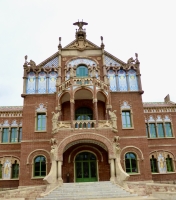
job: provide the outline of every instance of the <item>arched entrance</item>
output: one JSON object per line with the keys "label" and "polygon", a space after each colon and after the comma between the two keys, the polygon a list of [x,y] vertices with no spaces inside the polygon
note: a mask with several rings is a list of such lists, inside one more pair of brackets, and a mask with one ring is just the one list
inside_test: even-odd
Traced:
{"label": "arched entrance", "polygon": [[86,151],[79,153],[78,153],[75,158],[75,181],[78,182],[92,182],[97,181],[97,159],[95,155],[91,152]]}

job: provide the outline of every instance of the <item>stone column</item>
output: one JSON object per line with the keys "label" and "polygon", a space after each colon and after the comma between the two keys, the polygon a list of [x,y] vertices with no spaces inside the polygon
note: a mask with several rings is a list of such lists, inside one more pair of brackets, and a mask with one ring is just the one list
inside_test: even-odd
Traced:
{"label": "stone column", "polygon": [[71,127],[74,128],[74,124],[73,121],[75,117],[74,116],[75,114],[74,109],[75,111],[74,99],[70,99],[70,115],[71,123]]}
{"label": "stone column", "polygon": [[109,161],[110,165],[110,175],[111,173],[110,181],[114,182],[115,180],[115,166],[114,159],[110,159]]}
{"label": "stone column", "polygon": [[49,74],[46,74],[46,93],[49,93]]}
{"label": "stone column", "polygon": [[94,115],[94,120],[96,120],[96,127],[98,127],[98,112],[97,103],[97,99],[93,99]]}
{"label": "stone column", "polygon": [[129,78],[129,76],[126,72],[126,76],[127,86],[127,91],[130,91]]}
{"label": "stone column", "polygon": [[27,79],[27,77],[23,77],[23,94],[24,94],[28,93],[26,92],[27,88],[27,83],[26,85]]}
{"label": "stone column", "polygon": [[63,183],[62,174],[62,161],[58,161],[58,181],[59,183]]}
{"label": "stone column", "polygon": [[35,85],[35,93],[38,93],[38,73],[36,76],[36,79],[35,82],[36,80]]}
{"label": "stone column", "polygon": [[137,77],[138,89],[140,91],[142,91],[141,76],[141,74],[137,74],[136,77]]}

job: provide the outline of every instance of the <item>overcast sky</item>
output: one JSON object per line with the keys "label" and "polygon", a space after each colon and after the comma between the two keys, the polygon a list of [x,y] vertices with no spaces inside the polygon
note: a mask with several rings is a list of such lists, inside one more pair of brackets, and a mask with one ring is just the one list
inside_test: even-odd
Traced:
{"label": "overcast sky", "polygon": [[38,64],[56,52],[57,52],[58,38],[62,36],[62,45],[63,47],[75,39],[75,31],[76,27],[71,25],[78,20],[83,20],[89,24],[86,27],[87,39],[98,45],[101,45],[100,36],[104,37],[105,50],[117,57],[125,62],[137,52],[139,56],[142,84],[144,92],[142,96],[144,102],[162,102],[167,94],[170,94],[171,100],[176,102],[176,21],[175,0],[142,0],[107,0],[88,0],[13,0],[0,0],[0,106],[12,106],[23,105],[23,99],[21,96],[23,85],[23,70],[24,56],[28,54],[28,60],[32,59]]}

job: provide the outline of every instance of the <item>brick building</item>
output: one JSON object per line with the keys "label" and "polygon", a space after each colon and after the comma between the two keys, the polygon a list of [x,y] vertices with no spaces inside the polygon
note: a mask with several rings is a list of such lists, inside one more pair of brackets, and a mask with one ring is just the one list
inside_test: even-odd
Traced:
{"label": "brick building", "polygon": [[175,181],[175,155],[176,155],[174,130],[176,130],[176,104],[170,101],[169,96],[165,98],[164,102],[156,103],[143,103],[142,98],[143,91],[141,84],[140,64],[137,53],[135,59],[131,58],[126,63],[117,58],[104,50],[103,38],[101,36],[101,45],[98,46],[86,39],[86,32],[82,27],[88,23],[83,22],[73,23],[80,28],[76,31],[75,40],[63,48],[61,45],[61,38],[59,38],[58,51],[53,55],[37,65],[31,60],[27,62],[27,56],[25,56],[23,84],[23,90],[24,106],[18,106],[0,107],[0,187],[11,187],[35,185],[41,185],[45,183],[54,184],[65,182],[75,182],[104,181],[108,180],[120,182],[129,181]]}

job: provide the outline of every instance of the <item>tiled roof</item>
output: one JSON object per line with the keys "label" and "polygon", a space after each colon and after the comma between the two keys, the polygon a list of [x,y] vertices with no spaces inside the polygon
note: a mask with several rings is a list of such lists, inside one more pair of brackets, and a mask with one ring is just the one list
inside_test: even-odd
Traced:
{"label": "tiled roof", "polygon": [[7,112],[12,111],[22,111],[23,110],[23,106],[0,106],[0,112],[4,112],[7,111]]}
{"label": "tiled roof", "polygon": [[143,106],[146,107],[166,107],[175,106],[175,104],[173,103],[167,102],[169,103],[163,102],[143,102]]}

